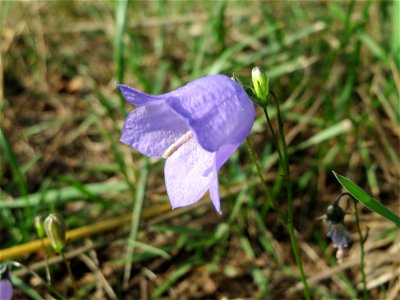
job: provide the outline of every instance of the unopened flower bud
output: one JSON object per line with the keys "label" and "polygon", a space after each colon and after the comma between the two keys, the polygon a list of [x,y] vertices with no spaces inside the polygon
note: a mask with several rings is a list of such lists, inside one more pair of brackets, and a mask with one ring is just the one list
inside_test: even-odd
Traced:
{"label": "unopened flower bud", "polygon": [[34,225],[37,233],[39,237],[39,238],[43,238],[45,235],[45,231],[44,227],[43,218],[41,215],[39,215],[35,217],[34,221]]}
{"label": "unopened flower bud", "polygon": [[345,213],[343,211],[341,207],[336,203],[333,204],[329,205],[327,209],[327,214],[326,214],[328,223],[329,222],[338,223],[342,223],[344,220]]}
{"label": "unopened flower bud", "polygon": [[256,96],[259,103],[259,104],[264,106],[267,104],[267,100],[269,93],[269,78],[266,77],[265,73],[261,71],[258,67],[254,67],[252,70],[252,79],[254,91]]}
{"label": "unopened flower bud", "polygon": [[49,239],[54,250],[58,253],[62,253],[65,247],[66,243],[66,230],[64,221],[63,217],[59,214],[55,213],[56,214],[51,214],[45,219],[44,226],[47,235]]}

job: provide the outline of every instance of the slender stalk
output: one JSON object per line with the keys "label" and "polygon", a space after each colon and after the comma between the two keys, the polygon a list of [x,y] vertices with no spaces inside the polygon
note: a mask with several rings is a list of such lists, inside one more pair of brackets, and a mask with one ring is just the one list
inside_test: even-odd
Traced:
{"label": "slender stalk", "polygon": [[252,161],[256,167],[257,173],[263,187],[268,203],[277,213],[279,218],[282,222],[285,226],[286,224],[285,219],[286,219],[284,215],[279,209],[277,204],[274,200],[267,185],[263,175],[262,172],[256,153],[252,144],[249,138],[247,136],[246,141],[250,155],[250,157]]}
{"label": "slender stalk", "polygon": [[366,238],[366,236],[364,237],[361,231],[360,220],[358,213],[357,200],[353,198],[353,196],[349,193],[342,193],[337,197],[335,202],[338,203],[340,199],[344,196],[349,196],[352,201],[353,201],[356,219],[356,223],[358,235],[360,239],[360,246],[361,250],[360,261],[360,269],[363,286],[363,295],[364,299],[368,299],[367,282],[366,275],[365,277],[364,262],[364,258],[365,254],[364,245]]}
{"label": "slender stalk", "polygon": [[271,121],[266,107],[263,107],[263,111],[265,115],[269,129],[271,133],[273,140],[274,144],[277,149],[280,161],[282,159],[281,155],[281,151],[279,146],[278,139],[277,139],[273,128],[272,123]]}
{"label": "slender stalk", "polygon": [[357,230],[359,236],[361,252],[360,259],[360,271],[362,276],[363,290],[363,298],[365,299],[369,299],[368,295],[366,277],[364,268],[365,264],[364,263],[365,251],[364,246],[366,238],[367,238],[368,232],[367,233],[365,237],[363,236],[360,225],[359,218],[359,214],[357,205],[358,203],[356,199],[349,193],[348,192],[344,192],[337,196],[335,202],[338,206],[340,199],[344,196],[348,196],[353,202],[355,209],[355,215]]}
{"label": "slender stalk", "polygon": [[141,170],[140,177],[136,190],[136,197],[134,207],[132,211],[132,219],[131,228],[128,241],[128,245],[126,253],[126,259],[124,271],[123,282],[123,286],[127,288],[131,273],[133,256],[136,244],[136,243],[142,211],[143,202],[145,194],[145,188],[147,180],[149,162],[147,157]]}
{"label": "slender stalk", "polygon": [[[287,147],[284,134],[284,130],[283,123],[280,112],[279,102],[273,97],[275,101],[276,105],[278,125],[278,142],[274,141],[278,146],[278,150],[280,161],[281,167],[284,174],[287,193],[288,208],[287,219],[287,226],[293,251],[295,258],[296,263],[299,269],[302,282],[304,287],[303,289],[304,295],[307,300],[311,299],[310,293],[308,285],[307,280],[303,267],[301,259],[300,254],[298,243],[295,234],[294,223],[293,208],[293,204],[292,185],[290,175],[290,170]],[[272,127],[269,121],[268,110],[263,106],[263,110],[269,124],[271,130],[272,132]]]}
{"label": "slender stalk", "polygon": [[72,282],[72,285],[74,290],[74,294],[77,299],[80,299],[77,288],[75,279],[74,277],[71,269],[69,260],[66,257],[63,251],[61,254],[61,255],[63,259],[67,269],[68,275],[70,278]]}
{"label": "slender stalk", "polygon": [[262,173],[261,167],[258,161],[256,153],[252,144],[249,138],[247,137],[246,136],[246,141],[248,150],[251,158],[253,162],[256,167],[257,173],[262,185],[266,196],[268,200],[272,199],[270,195],[271,195],[269,190],[268,186],[267,186]]}
{"label": "slender stalk", "polygon": [[43,237],[39,240],[41,240],[41,245],[44,252],[45,250],[45,255],[46,271],[46,278],[49,285],[51,285],[52,284],[51,279],[51,275],[48,260],[48,254],[47,250],[45,246]]}
{"label": "slender stalk", "polygon": [[364,267],[364,255],[365,257],[364,245],[365,239],[362,234],[359,219],[359,215],[357,205],[357,201],[351,197],[353,201],[355,209],[355,216],[357,229],[360,241],[361,254],[360,257],[360,271],[362,276],[363,292],[363,297],[364,299],[368,299],[367,285],[365,272]]}

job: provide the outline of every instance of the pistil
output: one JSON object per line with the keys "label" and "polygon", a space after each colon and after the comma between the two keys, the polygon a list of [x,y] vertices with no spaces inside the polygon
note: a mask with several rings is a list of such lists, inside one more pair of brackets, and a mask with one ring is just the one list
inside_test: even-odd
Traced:
{"label": "pistil", "polygon": [[166,149],[162,156],[163,158],[167,158],[171,156],[174,153],[184,144],[193,137],[193,135],[192,131],[189,130],[184,134],[177,140]]}

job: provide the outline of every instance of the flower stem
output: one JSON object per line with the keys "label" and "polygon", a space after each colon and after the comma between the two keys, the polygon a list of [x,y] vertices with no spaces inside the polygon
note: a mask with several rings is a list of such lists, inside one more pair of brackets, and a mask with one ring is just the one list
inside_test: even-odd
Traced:
{"label": "flower stem", "polygon": [[262,172],[261,167],[258,160],[257,155],[251,142],[249,138],[247,136],[246,141],[250,155],[250,157],[252,161],[256,167],[257,173],[263,187],[268,204],[271,207],[277,212],[279,218],[285,226],[286,224],[285,219],[286,219],[284,215],[278,208],[278,206],[271,194],[271,193],[267,185],[263,175]]}
{"label": "flower stem", "polygon": [[292,184],[290,176],[290,170],[287,147],[285,139],[284,132],[283,121],[281,116],[279,102],[273,97],[275,101],[277,113],[278,127],[278,141],[274,134],[266,107],[262,107],[267,120],[276,145],[278,151],[281,168],[283,172],[285,179],[285,183],[287,192],[288,210],[286,223],[288,230],[293,251],[295,258],[296,263],[299,269],[301,278],[303,285],[303,289],[304,295],[307,300],[311,299],[308,285],[306,276],[303,267],[301,259],[300,254],[298,243],[295,235],[294,222],[293,209],[293,205]]}
{"label": "flower stem", "polygon": [[364,258],[365,254],[364,247],[364,243],[366,238],[362,235],[359,219],[359,215],[357,205],[357,201],[350,195],[353,201],[355,209],[355,216],[357,229],[360,241],[361,254],[360,257],[360,271],[362,276],[363,290],[363,297],[364,299],[368,299],[367,285],[365,272],[364,267]]}
{"label": "flower stem", "polygon": [[360,225],[359,218],[359,214],[357,205],[358,203],[356,199],[351,194],[347,192],[343,192],[336,198],[335,203],[338,204],[339,200],[344,196],[348,196],[353,202],[355,209],[355,219],[360,242],[361,255],[360,256],[360,270],[362,278],[363,288],[363,298],[365,299],[369,299],[368,295],[366,277],[364,268],[365,264],[364,265],[365,258],[364,260],[365,254],[364,245],[368,235],[368,231],[367,230],[366,236],[363,236]]}
{"label": "flower stem", "polygon": [[48,260],[48,254],[47,250],[45,246],[43,237],[41,238],[40,239],[42,248],[45,253],[46,270],[46,276],[47,282],[51,287],[52,282],[51,279],[51,275]]}
{"label": "flower stem", "polygon": [[252,144],[249,138],[247,137],[246,136],[246,141],[249,153],[252,160],[256,167],[257,173],[259,177],[264,190],[266,196],[268,200],[272,199],[270,195],[271,195],[269,190],[268,186],[267,186],[262,173],[261,167],[258,161],[256,153]]}
{"label": "flower stem", "polygon": [[71,269],[69,260],[66,257],[64,253],[65,252],[61,252],[61,255],[63,259],[67,269],[68,275],[70,278],[72,282],[72,284],[74,291],[75,296],[78,300],[80,299],[77,288],[75,279],[74,277]]}

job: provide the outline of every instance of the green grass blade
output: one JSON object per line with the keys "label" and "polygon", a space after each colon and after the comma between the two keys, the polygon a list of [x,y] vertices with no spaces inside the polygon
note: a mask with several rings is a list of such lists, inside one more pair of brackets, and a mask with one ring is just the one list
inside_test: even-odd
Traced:
{"label": "green grass blade", "polygon": [[392,37],[391,35],[392,43],[392,54],[398,67],[400,67],[400,1],[393,1],[392,20]]}
{"label": "green grass blade", "polygon": [[126,13],[128,5],[128,0],[123,0],[115,2],[115,25],[116,29],[114,41],[114,61],[117,69],[116,72],[116,78],[118,82],[122,82],[123,78],[124,71],[123,54],[123,43],[122,39],[126,20]]}
{"label": "green grass blade", "polygon": [[170,287],[182,277],[189,272],[195,267],[201,263],[201,261],[197,255],[195,255],[188,259],[182,264],[174,268],[173,270],[162,284],[153,291],[150,297],[150,299],[157,299],[161,297]]}
{"label": "green grass blade", "polygon": [[134,207],[132,214],[132,220],[130,233],[128,241],[128,247],[126,253],[126,260],[124,272],[124,285],[128,284],[131,272],[132,262],[132,258],[134,253],[134,249],[135,249],[141,215],[147,179],[149,168],[149,160],[145,157],[144,165],[141,170],[140,177],[136,190],[136,197]]}
{"label": "green grass blade", "polygon": [[32,287],[30,285],[20,278],[14,275],[12,275],[12,282],[15,287],[20,290],[27,296],[31,299],[34,300],[40,300],[44,298]]}
{"label": "green grass blade", "polygon": [[[1,205],[2,209],[9,209],[22,208],[27,205],[31,206],[48,205],[56,203],[59,204],[84,197],[86,195],[80,190],[76,189],[76,187],[63,187],[65,188],[54,189],[43,191],[29,195],[29,203],[26,203],[24,197],[16,198],[11,201],[5,201],[1,200]],[[85,187],[86,191],[94,195],[109,194],[117,194],[125,192],[129,190],[129,185],[125,182],[103,182],[99,183],[86,184]]]}
{"label": "green grass blade", "polygon": [[359,38],[368,49],[379,59],[388,66],[390,63],[390,61],[387,55],[386,50],[379,45],[372,37],[367,34],[363,33],[359,33]]}
{"label": "green grass blade", "polygon": [[369,195],[352,181],[344,176],[340,175],[333,171],[336,178],[343,187],[356,199],[362,203],[371,210],[380,215],[393,222],[400,228],[400,217],[384,206],[379,202],[375,199]]}
{"label": "green grass blade", "polygon": [[4,134],[2,130],[0,128],[0,149],[1,149],[3,153],[2,157],[8,162],[13,174],[13,179],[15,183],[18,187],[19,191],[23,196],[27,196],[28,192],[27,191],[27,186],[25,180],[25,179],[21,170],[19,164],[11,146],[7,138]]}
{"label": "green grass blade", "polygon": [[328,128],[322,130],[307,140],[299,144],[296,148],[296,150],[300,150],[305,149],[309,147],[317,145],[327,140],[329,140],[335,137],[348,132],[354,127],[349,119],[346,119]]}

